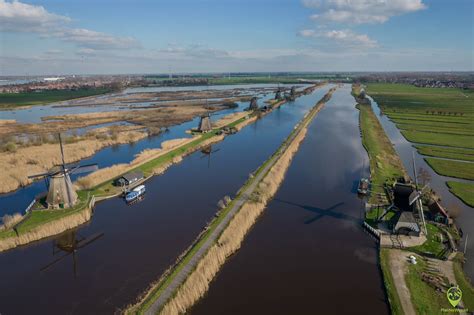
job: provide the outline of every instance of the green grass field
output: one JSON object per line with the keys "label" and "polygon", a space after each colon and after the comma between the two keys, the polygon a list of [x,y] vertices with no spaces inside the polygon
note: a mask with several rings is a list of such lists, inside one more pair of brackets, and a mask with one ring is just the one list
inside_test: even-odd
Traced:
{"label": "green grass field", "polygon": [[442,242],[444,233],[441,229],[436,226],[432,224],[427,224],[428,236],[427,240],[421,245],[408,248],[410,250],[421,255],[427,254],[429,255],[433,255],[440,259],[444,258],[446,254],[449,254],[446,249]]}
{"label": "green grass field", "polygon": [[474,180],[474,163],[468,162],[464,162],[451,160],[447,160],[432,158],[425,158],[425,160],[435,172],[441,175],[446,176],[463,179]]}
{"label": "green grass field", "polygon": [[474,311],[474,287],[466,276],[463,271],[462,263],[463,255],[462,253],[458,253],[458,254],[454,260],[454,270],[456,281],[463,293],[462,300],[464,304],[464,307],[471,311]]}
{"label": "green grass field", "polygon": [[111,91],[111,89],[99,88],[97,89],[64,90],[52,91],[33,92],[15,93],[0,93],[0,108],[5,108],[7,109],[22,106],[39,105],[62,101],[72,99],[90,96],[107,93]]}
{"label": "green grass field", "polygon": [[439,147],[433,146],[428,146],[418,145],[414,147],[416,147],[419,153],[424,154],[422,155],[437,157],[453,159],[467,161],[474,162],[474,150],[458,148]]}
{"label": "green grass field", "polygon": [[474,183],[464,183],[452,181],[447,181],[447,185],[452,193],[454,194],[469,206],[474,208]]}
{"label": "green grass field", "polygon": [[426,272],[426,264],[422,259],[418,259],[418,264],[414,265],[410,264],[408,267],[408,273],[406,276],[406,280],[409,291],[410,290],[412,302],[417,314],[443,314],[441,309],[448,309],[452,308],[447,299],[445,293],[441,292],[438,292],[432,287],[421,279],[422,272]]}
{"label": "green grass field", "polygon": [[[426,160],[437,173],[446,176],[474,180],[474,163],[467,163],[474,162],[474,91],[448,88],[421,88],[405,84],[395,84],[376,83],[368,85],[367,90],[384,112],[397,126],[408,141],[415,143],[419,153],[430,157]],[[472,198],[468,198],[465,191],[458,184],[450,188],[452,193],[472,205]],[[451,161],[446,159],[462,160],[460,161]],[[431,157],[438,157],[444,159],[435,159]],[[423,146],[427,144],[432,146]]]}

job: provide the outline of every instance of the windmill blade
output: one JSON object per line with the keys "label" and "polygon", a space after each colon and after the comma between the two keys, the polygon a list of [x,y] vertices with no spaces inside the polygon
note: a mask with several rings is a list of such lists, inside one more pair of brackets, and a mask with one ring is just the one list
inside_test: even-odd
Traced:
{"label": "windmill blade", "polygon": [[69,171],[70,174],[79,174],[91,172],[98,170],[98,164],[90,164],[88,165],[78,166]]}
{"label": "windmill blade", "polygon": [[104,236],[104,233],[99,233],[77,243],[76,249],[79,249],[84,247],[90,244],[95,241]]}
{"label": "windmill blade", "polygon": [[28,176],[28,178],[32,179],[34,178],[38,178],[45,177],[51,175],[50,172],[45,172],[47,173],[42,173]]}
{"label": "windmill blade", "polygon": [[64,171],[66,166],[65,164],[64,153],[63,146],[62,142],[61,133],[58,133],[59,140],[61,153],[62,163],[63,171]]}
{"label": "windmill blade", "polygon": [[50,268],[54,265],[62,260],[71,254],[73,252],[70,252],[54,260],[45,266],[40,269],[41,272],[45,271]]}

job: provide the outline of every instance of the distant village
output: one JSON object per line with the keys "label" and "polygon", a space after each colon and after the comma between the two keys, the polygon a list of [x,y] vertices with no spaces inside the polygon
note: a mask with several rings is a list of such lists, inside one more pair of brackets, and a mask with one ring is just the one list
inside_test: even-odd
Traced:
{"label": "distant village", "polygon": [[[104,88],[108,88],[112,90],[119,90],[131,86],[183,86],[204,85],[208,84],[210,78],[220,77],[222,75],[215,75],[203,74],[199,75],[193,74],[183,74],[175,77],[168,75],[100,75],[80,76],[48,77],[0,77],[0,79],[7,82],[0,86],[0,93],[11,93],[34,92],[53,90],[70,90]],[[455,88],[474,89],[474,73],[470,72],[449,72],[445,73],[439,72],[434,73],[430,72],[423,73],[419,72],[407,73],[409,72],[389,72],[385,73],[359,73],[345,74],[350,82],[350,79],[364,83],[372,82],[399,83],[410,84],[419,87],[444,88]],[[314,73],[315,79],[319,75],[327,79],[328,73]],[[341,82],[337,75],[332,80],[336,82]],[[299,75],[295,73],[290,75],[296,79]],[[258,74],[263,77],[269,74],[263,73]]]}
{"label": "distant village", "polygon": [[[6,78],[7,81],[11,81],[11,84],[0,85],[0,93],[12,93],[35,92],[54,90],[74,90],[85,89],[108,88],[112,90],[119,90],[128,85],[130,81],[128,77],[118,76],[93,76],[89,77],[81,76],[72,76],[68,77],[56,77],[34,78],[24,79],[26,78]],[[30,82],[23,83],[23,81],[28,81]]]}
{"label": "distant village", "polygon": [[453,88],[474,89],[474,73],[470,72],[460,73],[462,72],[450,73],[452,72],[444,73],[441,72],[437,73],[427,73],[415,72],[413,73],[376,73],[360,75],[359,80],[365,83],[370,82],[393,83],[401,83],[410,84],[418,87],[441,88]]}

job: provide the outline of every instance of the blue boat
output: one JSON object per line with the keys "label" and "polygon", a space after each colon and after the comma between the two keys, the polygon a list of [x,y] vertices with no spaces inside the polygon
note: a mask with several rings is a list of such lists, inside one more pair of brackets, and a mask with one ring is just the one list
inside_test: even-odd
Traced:
{"label": "blue boat", "polygon": [[146,191],[145,186],[143,185],[141,185],[134,188],[134,189],[125,195],[125,198],[126,202],[132,202],[136,200],[140,197],[143,196]]}

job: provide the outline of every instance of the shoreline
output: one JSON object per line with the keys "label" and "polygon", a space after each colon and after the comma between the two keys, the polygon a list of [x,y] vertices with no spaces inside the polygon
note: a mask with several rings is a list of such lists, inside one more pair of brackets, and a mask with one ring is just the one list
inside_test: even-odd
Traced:
{"label": "shoreline", "polygon": [[[168,269],[139,299],[140,301],[127,309],[125,313],[144,312],[147,307],[152,306],[145,313],[153,313],[160,310],[166,314],[183,313],[207,291],[209,283],[229,256],[237,251],[250,228],[251,228],[265,208],[268,201],[273,197],[283,180],[293,157],[305,137],[308,126],[330,98],[336,88],[332,88],[304,117],[272,156],[260,166],[238,192],[236,198],[228,204],[226,208],[222,209],[185,252],[179,256],[176,264]],[[183,278],[176,273],[186,269],[192,270],[185,278],[182,283],[172,283],[178,278]],[[184,266],[188,261],[192,261],[191,265]],[[173,289],[167,291],[168,287]]]}
{"label": "shoreline", "polygon": [[[168,151],[160,152],[157,156],[153,156],[145,159],[136,165],[129,165],[119,173],[107,179],[96,185],[92,188],[77,192],[87,192],[87,198],[79,201],[88,204],[92,198],[98,198],[94,201],[99,201],[115,197],[121,194],[121,189],[116,189],[110,193],[110,189],[114,189],[112,182],[113,178],[134,170],[143,170],[145,175],[144,182],[156,175],[160,175],[166,171],[169,167],[182,161],[184,157],[199,150],[205,146],[222,141],[226,135],[217,133],[226,127],[235,127],[238,131],[258,119],[256,113],[249,113],[248,117],[243,117],[231,122],[226,125],[195,137],[188,141]],[[60,217],[44,223],[40,222],[35,226],[24,232],[29,237],[25,240],[11,230],[5,230],[0,232],[0,252],[7,250],[52,236],[59,234],[67,230],[72,229],[90,220],[91,216],[90,214],[87,220],[78,224],[65,225],[61,228],[51,229],[43,225],[68,218],[69,215],[79,210],[85,210],[84,204],[71,209],[64,210],[65,214]],[[303,91],[298,93],[297,97],[311,93],[317,88],[326,84],[318,84],[307,88]],[[261,118],[287,102],[285,99],[274,103],[274,108],[270,111],[263,113]],[[21,226],[28,217],[26,217],[16,225]],[[52,210],[54,215],[59,210]],[[34,215],[34,211],[27,215]],[[89,210],[92,215],[92,207]],[[16,240],[21,238],[22,241]]]}

